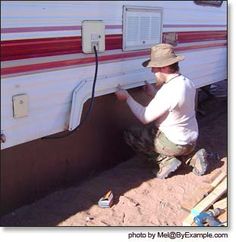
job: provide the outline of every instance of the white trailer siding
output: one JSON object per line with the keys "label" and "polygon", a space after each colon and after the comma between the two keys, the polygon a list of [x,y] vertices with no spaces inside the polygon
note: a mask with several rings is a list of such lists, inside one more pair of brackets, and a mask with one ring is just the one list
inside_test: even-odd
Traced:
{"label": "white trailer siding", "polygon": [[203,6],[196,5],[193,1],[105,1],[10,1],[12,2],[2,1],[1,14],[1,27],[3,30],[2,40],[19,39],[27,39],[48,37],[81,36],[81,24],[83,20],[103,20],[106,26],[113,26],[106,29],[106,34],[118,34],[122,33],[122,6],[125,5],[162,7],[164,9],[163,16],[163,32],[190,31],[200,31],[225,30],[227,22],[226,7],[227,9],[227,2],[224,2],[222,6],[218,8],[217,7]]}

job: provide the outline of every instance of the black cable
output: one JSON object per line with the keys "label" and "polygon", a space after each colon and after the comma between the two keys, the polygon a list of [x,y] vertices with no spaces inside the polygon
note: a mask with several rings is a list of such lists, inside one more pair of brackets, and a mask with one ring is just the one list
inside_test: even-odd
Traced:
{"label": "black cable", "polygon": [[94,45],[95,60],[96,64],[95,68],[94,81],[93,79],[92,93],[89,108],[84,117],[83,120],[82,119],[80,123],[74,130],[70,131],[67,131],[69,132],[65,134],[60,136],[49,136],[43,137],[40,139],[58,139],[67,137],[74,133],[77,129],[81,127],[82,125],[87,119],[89,115],[92,111],[94,102],[95,89],[97,76],[98,68],[98,59],[96,47]]}

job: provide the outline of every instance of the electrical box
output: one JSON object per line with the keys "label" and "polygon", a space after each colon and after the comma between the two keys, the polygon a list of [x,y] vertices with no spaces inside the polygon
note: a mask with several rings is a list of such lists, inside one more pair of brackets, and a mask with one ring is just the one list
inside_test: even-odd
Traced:
{"label": "electrical box", "polygon": [[82,49],[84,53],[94,53],[94,45],[96,48],[97,52],[104,52],[105,50],[105,26],[102,20],[86,20],[82,22]]}
{"label": "electrical box", "polygon": [[28,116],[28,98],[27,94],[20,94],[12,97],[13,107],[13,117],[16,118],[20,118]]}

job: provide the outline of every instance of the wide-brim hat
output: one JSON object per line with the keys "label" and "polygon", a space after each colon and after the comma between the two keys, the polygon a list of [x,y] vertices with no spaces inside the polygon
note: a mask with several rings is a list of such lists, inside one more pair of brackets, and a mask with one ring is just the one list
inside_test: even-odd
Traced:
{"label": "wide-brim hat", "polygon": [[180,61],[184,60],[184,56],[179,56],[175,54],[173,46],[169,44],[160,44],[153,46],[151,49],[151,58],[143,62],[142,65],[145,67],[163,67],[168,66]]}

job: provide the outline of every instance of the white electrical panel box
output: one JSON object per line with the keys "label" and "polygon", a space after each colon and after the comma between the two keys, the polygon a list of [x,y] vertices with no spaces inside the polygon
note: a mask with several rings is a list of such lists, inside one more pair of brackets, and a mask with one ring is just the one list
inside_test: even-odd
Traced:
{"label": "white electrical panel box", "polygon": [[123,8],[123,51],[144,49],[152,47],[154,45],[162,42],[162,34],[163,16],[163,12],[162,8],[158,7],[151,7],[133,6],[129,6],[125,5]]}
{"label": "white electrical panel box", "polygon": [[13,117],[16,118],[20,118],[28,116],[28,98],[27,94],[20,94],[12,97],[13,107]]}
{"label": "white electrical panel box", "polygon": [[104,52],[105,50],[105,26],[102,20],[86,20],[82,22],[82,49],[84,53],[94,53],[94,45],[96,48],[97,52]]}

